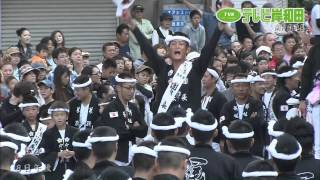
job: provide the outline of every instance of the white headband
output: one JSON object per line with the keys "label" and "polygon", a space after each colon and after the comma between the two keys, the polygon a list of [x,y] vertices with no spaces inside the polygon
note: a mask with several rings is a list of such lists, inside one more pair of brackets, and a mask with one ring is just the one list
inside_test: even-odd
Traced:
{"label": "white headband", "polygon": [[52,119],[49,115],[48,117],[42,118],[40,116],[39,120],[41,121],[44,121]]}
{"label": "white headband", "polygon": [[118,74],[115,78],[115,81],[119,83],[136,83],[136,79],[130,78],[132,79],[123,79],[119,77],[118,78]]}
{"label": "white headband", "polygon": [[282,135],[283,134],[285,133],[281,131],[274,131],[274,126],[276,122],[277,121],[269,121],[267,129],[268,129],[268,133],[270,136],[277,137]]}
{"label": "white headband", "polygon": [[282,78],[288,78],[294,76],[296,74],[297,74],[298,71],[297,70],[294,70],[286,72],[279,74],[277,74],[277,77]]}
{"label": "white headband", "polygon": [[290,154],[278,153],[276,149],[276,146],[278,142],[277,139],[273,139],[269,146],[268,145],[267,149],[270,153],[272,157],[283,160],[292,160],[297,158],[301,155],[302,149],[301,145],[300,145],[298,141],[297,143],[299,147],[298,151],[296,153]]}
{"label": "white headband", "polygon": [[261,171],[245,172],[245,170],[242,174],[242,177],[262,177],[260,176],[265,177],[277,177],[278,175],[279,174],[275,171]]}
{"label": "white headband", "polygon": [[300,103],[299,99],[294,98],[290,98],[285,102],[289,105],[299,105]]}
{"label": "white headband", "polygon": [[90,143],[90,144],[98,142],[110,142],[117,141],[119,140],[119,136],[117,135],[115,136],[99,137],[91,137],[90,135],[86,141],[86,143]]}
{"label": "white headband", "polygon": [[[46,166],[45,164],[41,162],[41,165],[42,166],[38,167],[31,169],[25,169],[23,170],[15,169],[15,164],[12,165],[10,169],[12,170],[10,171],[21,173],[19,174],[26,175],[30,175],[40,173],[45,171],[46,170]],[[19,166],[18,164],[17,166]]]}
{"label": "white headband", "polygon": [[190,39],[184,36],[177,36],[179,35],[176,36],[168,35],[165,40],[166,44],[169,45],[171,41],[176,40],[182,40],[187,42],[188,44],[189,46],[191,41],[190,40]]}
{"label": "white headband", "polygon": [[254,132],[252,131],[248,133],[230,133],[227,126],[223,126],[222,129],[224,136],[229,139],[241,139],[250,138],[254,136]]}
{"label": "white headband", "polygon": [[246,79],[234,79],[230,81],[231,84],[240,83],[250,83],[250,79],[249,81],[246,77]]}
{"label": "white headband", "polygon": [[185,154],[185,155],[190,156],[190,152],[189,150],[185,148],[177,147],[173,146],[165,145],[158,144],[158,145],[154,147],[154,150],[157,152],[162,152],[160,151],[169,152],[173,152]]}
{"label": "white headband", "polygon": [[51,112],[68,112],[69,114],[69,109],[63,108],[57,108],[53,109],[48,109],[48,113],[49,115],[53,113]]}
{"label": "white headband", "polygon": [[211,131],[217,128],[218,124],[217,120],[215,120],[214,124],[210,125],[201,124],[197,122],[192,122],[190,118],[189,120],[188,118],[187,123],[191,128],[196,129],[202,131]]}
{"label": "white headband", "polygon": [[265,82],[266,80],[262,78],[258,75],[257,76],[253,76],[249,75],[248,78],[248,79],[251,83],[260,82]]}
{"label": "white headband", "polygon": [[299,68],[304,66],[304,62],[299,61],[295,62],[292,66],[294,68]]}
{"label": "white headband", "polygon": [[9,141],[2,141],[4,142],[0,142],[0,147],[7,147],[15,150],[16,152],[18,150],[18,146],[14,143]]}
{"label": "white headband", "polygon": [[150,124],[150,128],[153,130],[170,130],[175,129],[181,127],[182,124],[177,121],[175,121],[175,124],[166,126],[162,126],[156,125],[152,123]]}
{"label": "white headband", "polygon": [[73,147],[77,147],[91,149],[91,144],[88,142],[87,141],[83,143],[84,142],[79,142],[73,141],[72,144]]}
{"label": "white headband", "polygon": [[208,68],[207,69],[207,70],[209,73],[210,74],[216,79],[219,79],[219,75],[215,70]]}
{"label": "white headband", "polygon": [[176,123],[178,123],[179,126],[177,127],[181,127],[183,123],[187,121],[189,118],[190,120],[193,115],[193,113],[191,109],[192,108],[188,108],[186,111],[186,116],[184,117],[175,117],[174,119]]}
{"label": "white headband", "polygon": [[263,73],[260,75],[261,77],[267,75],[277,76],[277,73],[273,72],[267,72]]}
{"label": "white headband", "polygon": [[22,108],[34,106],[40,107],[40,104],[38,103],[20,103],[19,106],[19,108]]}
{"label": "white headband", "polygon": [[133,145],[131,148],[132,153],[135,154],[144,154],[149,155],[155,157],[157,157],[157,152],[154,150],[144,146],[141,146]]}
{"label": "white headband", "polygon": [[74,82],[73,87],[76,88],[81,88],[89,86],[92,82],[91,78],[88,78],[90,79],[86,82],[81,84],[75,84]]}
{"label": "white headband", "polygon": [[24,142],[30,142],[31,140],[32,139],[28,136],[22,136],[12,133],[8,133],[3,130],[5,129],[1,129],[0,132],[0,134],[11,138],[12,139]]}

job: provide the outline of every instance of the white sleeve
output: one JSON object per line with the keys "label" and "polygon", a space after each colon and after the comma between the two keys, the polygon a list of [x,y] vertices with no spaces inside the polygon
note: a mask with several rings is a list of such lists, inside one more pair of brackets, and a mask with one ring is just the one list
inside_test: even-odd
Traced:
{"label": "white sleeve", "polygon": [[159,43],[159,36],[156,30],[154,30],[152,36],[152,46],[154,46]]}

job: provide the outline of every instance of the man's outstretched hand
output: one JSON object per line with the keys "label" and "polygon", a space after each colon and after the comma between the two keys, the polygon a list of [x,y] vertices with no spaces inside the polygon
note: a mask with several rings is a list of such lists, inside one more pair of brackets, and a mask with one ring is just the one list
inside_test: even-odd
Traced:
{"label": "man's outstretched hand", "polygon": [[129,27],[132,31],[135,27],[135,24],[133,20],[132,19],[132,18],[128,9],[124,9],[126,10],[123,10],[123,14],[121,18],[122,21],[129,26]]}

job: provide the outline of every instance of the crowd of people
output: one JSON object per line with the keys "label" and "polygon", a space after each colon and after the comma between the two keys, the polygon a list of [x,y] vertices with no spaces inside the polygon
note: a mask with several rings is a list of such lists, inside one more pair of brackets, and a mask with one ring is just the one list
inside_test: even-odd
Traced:
{"label": "crowd of people", "polygon": [[[0,52],[0,180],[63,180],[110,180],[144,179],[167,180],[202,180],[206,179],[229,180],[239,179],[254,180],[320,180],[320,3],[306,6],[304,31],[287,30],[279,32],[275,24],[260,22],[242,23],[240,19],[237,23],[221,23],[214,14],[218,9],[235,6],[231,0],[218,0],[212,5],[206,2],[203,10],[186,0],[176,1],[190,8],[190,21],[178,32],[172,32],[171,27],[173,16],[165,11],[160,15],[160,27],[154,28],[151,22],[143,16],[144,9],[143,5],[135,5],[121,17],[121,23],[115,30],[116,40],[102,44],[102,58],[95,64],[89,53],[77,47],[66,47],[68,37],[58,30],[45,37],[35,46],[31,45],[32,29],[22,27],[16,30],[19,43]],[[243,1],[240,8],[257,8],[253,1]],[[266,3],[263,7],[272,8],[274,4]],[[289,26],[279,23],[283,27]]]}

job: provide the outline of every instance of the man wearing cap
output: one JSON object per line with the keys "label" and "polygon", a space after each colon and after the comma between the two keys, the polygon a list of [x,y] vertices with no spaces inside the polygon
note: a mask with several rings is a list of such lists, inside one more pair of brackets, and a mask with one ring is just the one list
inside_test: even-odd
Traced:
{"label": "man wearing cap", "polygon": [[47,128],[46,125],[43,124],[38,121],[38,116],[40,104],[38,102],[35,97],[31,97],[29,98],[25,98],[19,106],[21,108],[24,118],[22,125],[24,126],[28,133],[31,139],[31,141],[28,146],[27,151],[32,154],[38,155],[42,153],[40,148],[39,147],[40,144],[42,140],[43,134]]}
{"label": "man wearing cap", "polygon": [[174,33],[169,29],[171,28],[171,24],[173,19],[173,16],[170,14],[166,12],[165,12],[161,14],[160,19],[160,26],[153,31],[152,38],[152,46],[154,46],[158,44],[165,44],[165,39],[168,35],[172,35]]}
{"label": "man wearing cap", "polygon": [[[234,99],[226,103],[223,107],[220,114],[220,127],[224,126],[228,126],[232,121],[239,120],[244,120],[250,123],[254,130],[254,137],[255,141],[253,147],[251,150],[252,153],[258,156],[263,156],[262,153],[264,141],[263,131],[260,129],[263,129],[265,125],[264,122],[264,114],[263,105],[261,101],[256,100],[250,96],[250,79],[244,74],[237,74],[233,80],[231,80],[232,91],[234,95]],[[222,147],[220,148],[225,149],[224,145],[224,141],[223,139],[220,140]]]}
{"label": "man wearing cap", "polygon": [[81,53],[83,61],[83,65],[84,67],[90,65],[90,53],[85,51],[82,51],[82,55]]}
{"label": "man wearing cap", "polygon": [[263,57],[269,60],[270,58],[271,60],[272,54],[270,47],[266,46],[260,46],[260,47],[256,49],[256,56],[259,57]]}
{"label": "man wearing cap", "polygon": [[79,130],[92,129],[93,126],[95,122],[99,117],[99,111],[98,100],[92,93],[91,89],[92,81],[90,77],[89,79],[89,76],[82,75],[77,77],[73,83],[74,90],[76,98],[72,100],[69,104],[70,108],[70,111],[68,121],[69,125],[81,129]]}
{"label": "man wearing cap", "polygon": [[[193,56],[187,62],[187,55],[190,50],[190,40],[185,36],[180,33],[173,36],[169,36],[166,40],[167,45],[169,45],[169,56],[172,60],[172,65],[167,65],[163,59],[159,57],[147,41],[147,40],[136,26],[129,16],[122,19],[127,23],[139,42],[150,62],[151,66],[158,78],[158,93],[155,102],[155,109],[158,109],[158,112],[166,112],[172,105],[180,105],[185,109],[191,108],[194,111],[201,107],[201,79],[206,70],[210,60],[213,55],[213,50],[216,46],[222,31],[225,25],[219,23],[219,28],[217,28],[209,43],[204,47],[200,56]],[[194,58],[195,60],[191,62]]]}
{"label": "man wearing cap", "polygon": [[117,98],[108,104],[103,111],[101,119],[96,122],[95,127],[100,126],[109,126],[115,128],[119,134],[118,151],[116,159],[122,165],[128,163],[129,143],[135,143],[135,138],[138,137],[142,138],[146,136],[147,132],[147,127],[142,115],[135,104],[130,102],[134,97],[134,93],[136,84],[136,80],[132,78],[131,74],[121,73],[115,77],[116,85]]}
{"label": "man wearing cap", "polygon": [[223,85],[223,83],[219,76],[217,72],[213,69],[208,68],[202,79],[202,84],[205,91],[205,95],[201,98],[201,108],[209,111],[213,114],[216,119],[220,119],[220,113],[223,106],[227,101],[227,100],[223,94],[217,89],[217,84],[221,81]]}
{"label": "man wearing cap", "polygon": [[[131,15],[134,19],[133,20],[136,24],[139,29],[148,40],[149,41],[151,41],[151,39],[154,29],[150,21],[144,18],[143,17],[144,7],[141,5],[134,5],[131,10]],[[134,35],[130,32],[129,35],[129,44],[131,56],[134,60],[141,58],[141,52],[139,44],[137,40]]]}
{"label": "man wearing cap", "polygon": [[47,111],[51,105],[54,101],[53,96],[54,91],[52,82],[47,79],[45,80],[43,80],[38,83],[38,87],[39,87],[40,94],[44,100],[45,103],[40,107],[39,114],[41,115],[43,111]]}
{"label": "man wearing cap", "polygon": [[285,66],[281,68],[280,67],[278,74],[277,73],[279,87],[274,96],[272,99],[272,110],[274,114],[276,119],[274,120],[286,117],[286,114],[289,110],[289,106],[286,101],[291,97],[293,96],[292,92],[299,87],[299,80],[298,71],[291,68],[292,67]]}
{"label": "man wearing cap", "polygon": [[20,63],[21,59],[21,54],[18,48],[16,47],[11,47],[9,48],[8,48],[5,54],[5,55],[9,55],[11,57],[11,61],[10,63],[12,64],[13,68],[13,75],[18,81],[20,78],[19,73],[19,69],[18,64]]}
{"label": "man wearing cap", "polygon": [[150,104],[152,99],[154,95],[153,94],[152,88],[149,84],[149,82],[152,76],[153,72],[153,71],[150,67],[143,65],[142,65],[136,70],[135,75],[136,73],[137,84],[136,86],[137,90],[135,94],[135,95],[139,95],[143,97],[144,101],[144,116],[145,122],[149,125],[152,119],[153,114],[152,113],[150,109]]}
{"label": "man wearing cap", "polygon": [[199,179],[227,179],[229,180],[234,179],[239,176],[238,174],[238,167],[235,162],[231,157],[221,153],[215,151],[211,146],[214,138],[218,135],[218,121],[214,118],[210,112],[203,110],[198,110],[191,119],[187,119],[187,123],[190,127],[189,133],[193,137],[195,141],[195,145],[190,150],[191,154],[188,160],[189,165],[186,174],[186,180]]}
{"label": "man wearing cap", "polygon": [[21,66],[19,70],[20,70],[20,79],[23,81],[28,81],[34,83],[36,83],[37,79],[38,74],[39,76],[39,71],[38,69],[34,69],[30,64],[23,64],[25,65]]}

